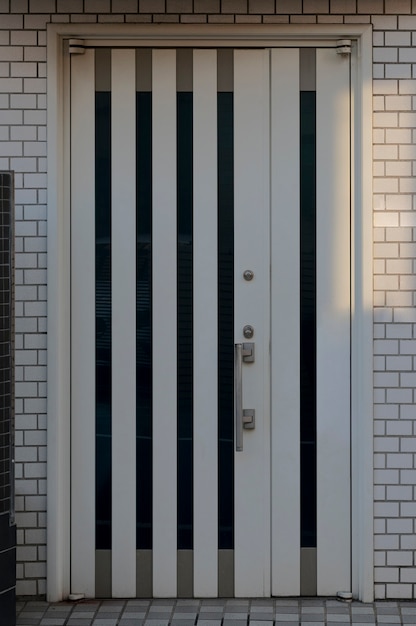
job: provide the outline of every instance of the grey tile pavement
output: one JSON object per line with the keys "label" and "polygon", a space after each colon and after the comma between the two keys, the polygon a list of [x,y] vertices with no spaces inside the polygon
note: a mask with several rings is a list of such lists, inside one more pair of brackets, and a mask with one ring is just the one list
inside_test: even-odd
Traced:
{"label": "grey tile pavement", "polygon": [[66,602],[54,604],[29,599],[17,601],[17,626],[406,626],[416,626],[416,602],[399,601],[395,602],[376,602],[372,604],[364,604],[357,602],[345,603],[329,598],[278,599],[188,600],[87,600],[72,603]]}

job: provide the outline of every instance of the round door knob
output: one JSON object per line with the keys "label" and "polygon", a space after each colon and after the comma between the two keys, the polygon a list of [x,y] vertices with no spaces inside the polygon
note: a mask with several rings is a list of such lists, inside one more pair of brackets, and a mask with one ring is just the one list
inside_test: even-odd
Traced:
{"label": "round door knob", "polygon": [[245,270],[243,274],[244,278],[246,281],[250,281],[252,280],[254,276],[254,272],[251,270]]}

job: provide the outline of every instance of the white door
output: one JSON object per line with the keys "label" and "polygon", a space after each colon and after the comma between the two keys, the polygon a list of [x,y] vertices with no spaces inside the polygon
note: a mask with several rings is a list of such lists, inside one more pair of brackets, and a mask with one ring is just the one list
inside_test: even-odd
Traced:
{"label": "white door", "polygon": [[214,50],[216,49],[91,49],[71,57],[71,372],[72,403],[71,434],[71,591],[91,597],[194,597],[329,594],[350,589],[350,410],[349,406],[350,372],[350,127],[349,62],[332,49]]}

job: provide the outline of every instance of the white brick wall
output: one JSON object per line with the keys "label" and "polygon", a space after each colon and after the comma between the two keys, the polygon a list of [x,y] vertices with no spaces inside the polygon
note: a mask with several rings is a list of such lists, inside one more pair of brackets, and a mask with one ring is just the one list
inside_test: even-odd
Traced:
{"label": "white brick wall", "polygon": [[78,22],[142,22],[331,23],[372,22],[374,29],[374,295],[376,308],[374,313],[375,487],[375,592],[377,598],[395,597],[416,598],[415,528],[416,442],[415,372],[416,338],[416,260],[416,48],[416,0],[0,0],[0,168],[16,170],[16,394],[16,471],[18,540],[18,594],[45,594],[46,360],[46,126],[46,24],[51,21]]}

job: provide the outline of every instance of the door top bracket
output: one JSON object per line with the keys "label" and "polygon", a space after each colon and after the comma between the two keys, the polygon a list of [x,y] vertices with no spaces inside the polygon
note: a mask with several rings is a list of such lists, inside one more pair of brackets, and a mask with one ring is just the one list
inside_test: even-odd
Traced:
{"label": "door top bracket", "polygon": [[85,52],[85,43],[83,39],[78,39],[73,38],[69,39],[69,54],[84,54]]}
{"label": "door top bracket", "polygon": [[352,43],[350,39],[341,39],[337,41],[336,50],[338,55],[339,54],[343,56],[351,55],[351,47]]}

